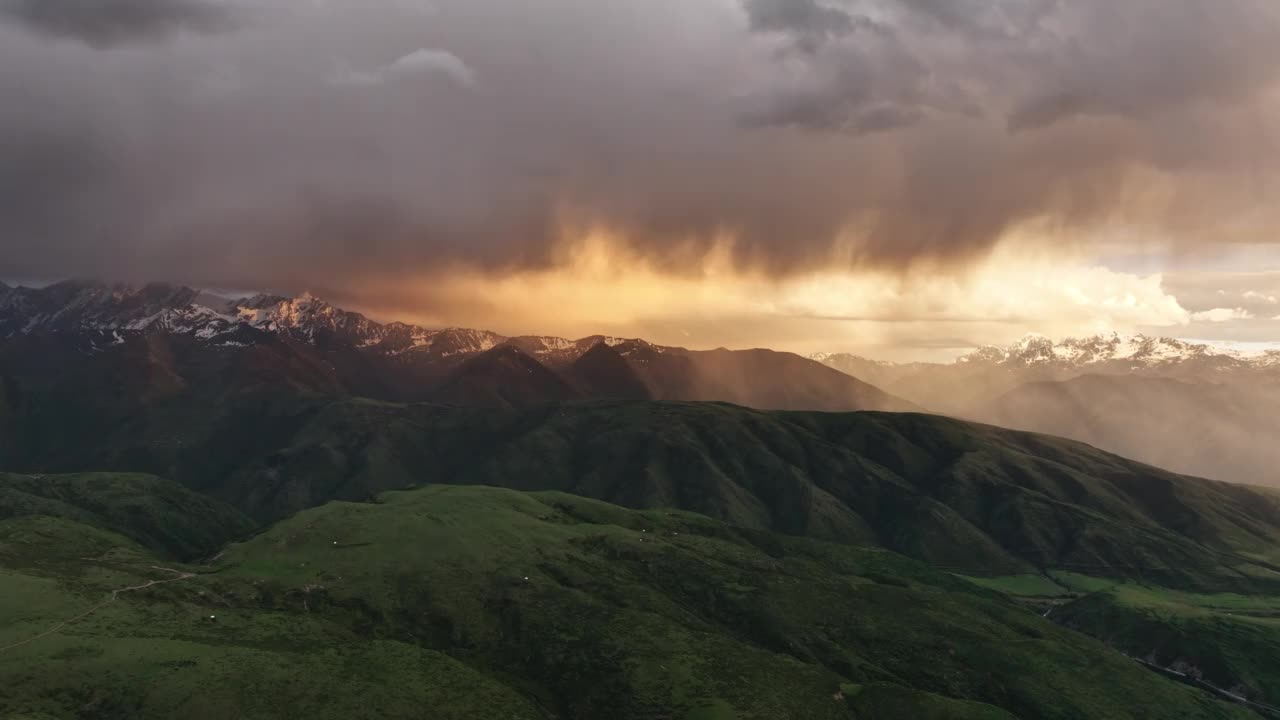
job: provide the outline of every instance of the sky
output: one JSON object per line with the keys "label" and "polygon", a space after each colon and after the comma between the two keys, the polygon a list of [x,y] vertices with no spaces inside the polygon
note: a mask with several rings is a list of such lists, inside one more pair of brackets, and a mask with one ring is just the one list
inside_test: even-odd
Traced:
{"label": "sky", "polygon": [[80,276],[315,293],[378,318],[569,336],[609,333],[692,347],[774,347],[802,352],[849,351],[893,359],[942,357],[1035,332],[1055,337],[1117,331],[1250,343],[1280,342],[1280,5],[1271,0],[381,0],[0,0],[0,277],[45,279]]}

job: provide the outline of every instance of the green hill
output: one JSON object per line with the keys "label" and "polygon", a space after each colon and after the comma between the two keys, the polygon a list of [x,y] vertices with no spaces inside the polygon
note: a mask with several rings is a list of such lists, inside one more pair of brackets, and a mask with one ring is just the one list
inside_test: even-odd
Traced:
{"label": "green hill", "polygon": [[1213,693],[1248,701],[1265,718],[1280,718],[1280,594],[1197,593],[1181,591],[1138,581],[1099,578],[1064,572],[974,579],[975,583],[1007,594],[1065,627],[1088,634],[1171,677]]}
{"label": "green hill", "polygon": [[342,402],[320,404],[293,415],[276,451],[240,457],[243,465],[223,475],[193,478],[196,484],[264,519],[332,498],[356,500],[415,483],[485,484],[525,490],[558,490],[636,508],[679,508],[702,513],[736,525],[834,541],[883,546],[940,566],[1005,575],[1039,566],[1149,579],[1172,585],[1245,587],[1280,580],[1274,565],[1280,534],[1280,506],[1275,495],[1251,488],[1183,477],[1119,458],[1077,443],[924,415],[864,413],[770,413],[717,404],[675,403],[609,403],[549,406],[524,412]]}
{"label": "green hill", "polygon": [[231,540],[247,534],[254,526],[251,520],[231,507],[205,496],[197,494],[174,482],[146,475],[110,473],[90,473],[74,475],[19,475],[0,473],[0,519],[37,516],[62,518],[92,527],[117,533],[164,556],[189,559],[211,554]]}
{"label": "green hill", "polygon": [[[1175,592],[1163,588],[1125,583],[1076,599],[1058,610],[1058,622],[1104,640],[1134,656],[1183,673],[1253,701],[1280,707],[1280,606],[1280,597],[1255,597],[1226,594],[1199,595]],[[1279,710],[1270,717],[1280,717]]]}
{"label": "green hill", "polygon": [[529,494],[493,488],[440,486],[384,495],[376,504],[331,503],[292,517],[222,554],[212,566],[169,566],[120,535],[62,518],[31,516],[0,519],[0,713],[6,716],[124,718],[314,717],[553,718],[1216,718],[1249,717],[1244,711],[1149,672],[1102,644],[1057,626],[995,593],[890,552],[770,533],[673,510],[637,511],[558,493]]}

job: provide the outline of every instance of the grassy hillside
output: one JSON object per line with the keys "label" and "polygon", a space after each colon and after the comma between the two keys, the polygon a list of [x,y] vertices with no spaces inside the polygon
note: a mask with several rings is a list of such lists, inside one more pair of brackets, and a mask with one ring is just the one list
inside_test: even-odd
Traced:
{"label": "grassy hillside", "polygon": [[675,507],[695,511],[741,526],[843,542],[878,544],[938,565],[1010,574],[1024,568],[1051,567],[1193,585],[1276,581],[1274,549],[1280,536],[1280,508],[1275,497],[1242,487],[1180,477],[1064,441],[921,415],[768,413],[721,405],[666,403],[605,404],[549,407],[527,412],[456,411],[434,407],[336,403],[317,408],[277,452],[239,469],[232,484],[220,485],[224,497],[263,516],[330,497],[354,499],[417,482],[498,485],[524,490],[559,490],[637,508]]}
{"label": "grassy hillside", "polygon": [[1190,593],[1141,582],[1091,577],[1073,573],[1055,572],[1045,574],[970,579],[974,583],[1014,597],[1065,627],[1089,634],[1128,654],[1190,682],[1195,681],[1273,709],[1258,708],[1265,717],[1280,717],[1280,598],[1276,594]]}
{"label": "grassy hillside", "polygon": [[1201,595],[1175,592],[1162,588],[1122,584],[1075,600],[1059,610],[1058,622],[1099,638],[1132,655],[1195,677],[1254,701],[1280,707],[1280,598],[1243,596],[1230,594]]}
{"label": "grassy hillside", "polygon": [[247,534],[255,525],[251,520],[231,507],[205,496],[197,494],[174,482],[150,476],[114,473],[93,473],[73,475],[19,475],[0,473],[0,519],[40,516],[62,518],[99,529],[113,531],[164,556],[189,559],[212,553],[229,541]]}
{"label": "grassy hillside", "polygon": [[739,528],[698,515],[673,511],[634,511],[558,493],[527,494],[501,489],[440,486],[385,495],[377,504],[332,503],[290,518],[222,554],[211,567],[164,564],[124,536],[68,519],[30,516],[0,520],[0,569],[7,592],[0,596],[0,713],[7,716],[125,718],[420,717],[427,708],[433,718],[930,718],[1244,718],[1245,712],[1156,675],[1096,642],[1052,624],[999,595],[892,553]]}

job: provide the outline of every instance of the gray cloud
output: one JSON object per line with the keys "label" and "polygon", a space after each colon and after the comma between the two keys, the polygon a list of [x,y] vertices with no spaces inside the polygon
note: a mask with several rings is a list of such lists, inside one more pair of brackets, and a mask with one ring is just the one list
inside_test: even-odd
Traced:
{"label": "gray cloud", "polygon": [[847,124],[832,119],[859,114],[864,103],[889,101],[895,95],[944,111],[983,109],[1004,116],[1013,131],[1038,129],[1075,116],[1089,115],[1149,119],[1155,114],[1207,103],[1231,104],[1274,86],[1280,55],[1280,8],[1267,0],[1232,0],[1211,4],[1182,0],[1134,0],[1121,5],[1095,0],[1066,3],[1056,0],[832,0],[826,6],[814,0],[742,0],[754,31],[785,34],[809,51],[807,75],[821,80],[804,95],[781,95],[785,109],[775,113],[778,124],[793,124],[796,114],[823,119],[815,127],[844,128]]}
{"label": "gray cloud", "polygon": [[857,28],[874,28],[874,23],[866,16],[857,16],[841,8],[825,5],[815,0],[742,0],[752,31],[790,35],[798,47],[808,52],[814,52],[827,40],[851,35]]}
{"label": "gray cloud", "polygon": [[109,47],[130,43],[154,41],[180,31],[203,33],[221,31],[230,27],[232,18],[226,7],[215,0],[0,0],[0,18],[18,23],[34,31],[56,37],[75,39],[94,47]]}
{"label": "gray cloud", "polygon": [[[673,0],[439,0],[430,14],[406,0],[244,0],[235,6],[254,20],[244,31],[108,54],[92,48],[215,28],[224,5],[131,1],[0,0],[0,13],[23,24],[0,27],[0,276],[137,275],[236,285],[339,285],[445,272],[460,264],[500,270],[552,263],[561,228],[582,224],[610,228],[657,266],[687,272],[718,237],[733,236],[735,261],[776,275],[835,262],[904,268],[918,262],[962,263],[983,253],[1015,226],[1034,221],[1045,243],[1088,242],[1101,228],[1119,225],[1172,245],[1263,238],[1260,229],[1280,224],[1273,170],[1280,163],[1271,128],[1280,127],[1280,8],[1269,0],[1074,0],[754,0],[690,3]],[[369,81],[356,91],[333,81],[344,74]],[[73,36],[91,44],[59,42],[48,35]]]}
{"label": "gray cloud", "polygon": [[358,71],[343,67],[332,79],[339,84],[370,86],[400,79],[421,76],[441,75],[464,87],[474,87],[477,82],[476,72],[462,60],[451,52],[437,49],[421,48],[407,54],[384,66],[371,71]]}

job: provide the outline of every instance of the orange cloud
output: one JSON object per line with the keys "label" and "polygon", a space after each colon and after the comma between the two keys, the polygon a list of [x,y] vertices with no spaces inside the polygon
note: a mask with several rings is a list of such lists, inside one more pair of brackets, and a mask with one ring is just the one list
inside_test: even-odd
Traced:
{"label": "orange cloud", "polygon": [[559,247],[549,268],[488,272],[461,269],[424,276],[390,304],[377,301],[381,294],[371,291],[363,308],[377,316],[406,318],[424,324],[481,326],[507,334],[549,334],[576,337],[597,333],[643,337],[659,343],[701,347],[771,346],[800,352],[878,349],[913,355],[921,345],[945,354],[981,342],[1011,340],[1033,331],[1055,336],[1186,325],[1192,315],[1163,289],[1160,275],[1136,276],[1098,266],[1068,252],[1028,251],[1030,244],[1011,241],[987,257],[965,267],[904,274],[875,269],[827,269],[780,278],[738,267],[732,262],[732,239],[723,238],[679,273],[664,269],[607,232],[595,231]]}

